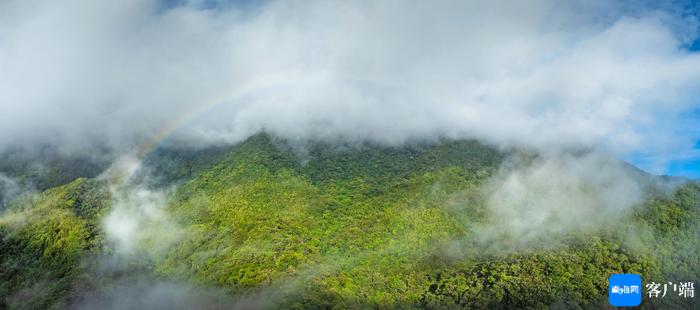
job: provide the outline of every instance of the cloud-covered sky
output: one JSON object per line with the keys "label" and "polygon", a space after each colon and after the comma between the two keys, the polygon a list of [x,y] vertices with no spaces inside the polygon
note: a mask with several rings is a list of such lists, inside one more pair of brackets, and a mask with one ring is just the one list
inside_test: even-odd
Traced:
{"label": "cloud-covered sky", "polygon": [[166,128],[175,128],[175,139],[200,143],[237,142],[262,129],[289,138],[356,139],[392,144],[435,137],[478,138],[498,145],[536,148],[596,148],[629,160],[652,172],[697,176],[700,96],[700,54],[696,51],[699,23],[693,7],[683,3],[655,6],[629,1],[263,1],[169,1],[9,0],[0,2],[0,145],[54,143],[69,151],[84,151],[101,144],[123,151]]}

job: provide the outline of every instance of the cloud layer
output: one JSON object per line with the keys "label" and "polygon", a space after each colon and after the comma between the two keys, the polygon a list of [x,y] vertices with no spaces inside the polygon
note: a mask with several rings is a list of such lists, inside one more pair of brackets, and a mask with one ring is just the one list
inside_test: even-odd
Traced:
{"label": "cloud layer", "polygon": [[262,129],[289,138],[344,138],[396,144],[409,140],[442,136],[483,139],[498,145],[543,148],[596,147],[619,154],[643,151],[662,158],[693,147],[695,136],[678,134],[677,120],[684,112],[698,107],[700,55],[685,48],[697,37],[697,20],[667,8],[631,8],[613,1],[464,1],[398,2],[272,1],[239,9],[235,6],[201,8],[196,2],[167,8],[155,0],[109,2],[75,1],[10,1],[0,5],[0,145],[53,143],[72,151],[103,144],[121,151],[167,128],[176,128],[175,138],[196,143],[237,142]]}
{"label": "cloud layer", "polygon": [[483,248],[501,253],[536,248],[544,248],[558,245],[565,237],[584,233],[595,232],[605,228],[616,227],[620,220],[629,215],[632,208],[641,204],[645,201],[643,184],[634,175],[635,171],[614,159],[594,153],[576,155],[570,154],[546,154],[527,163],[522,160],[512,159],[501,166],[500,170],[483,189],[489,219],[476,227],[477,243]]}

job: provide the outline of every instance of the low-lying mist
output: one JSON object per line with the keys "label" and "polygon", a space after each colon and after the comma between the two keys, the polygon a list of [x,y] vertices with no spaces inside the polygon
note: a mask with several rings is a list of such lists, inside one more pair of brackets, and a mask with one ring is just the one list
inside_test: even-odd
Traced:
{"label": "low-lying mist", "polygon": [[645,178],[633,174],[633,170],[622,162],[611,157],[595,153],[576,154],[567,153],[543,154],[527,162],[517,157],[505,162],[494,176],[482,188],[489,219],[484,223],[480,223],[476,231],[479,244],[498,252],[506,252],[536,248],[547,248],[557,244],[566,237],[581,233],[593,233],[612,226],[629,215],[633,208],[646,201],[644,190]]}
{"label": "low-lying mist", "polygon": [[[700,20],[685,5],[645,2],[637,7],[626,1],[570,1],[538,0],[523,2],[464,1],[398,2],[326,1],[264,1],[250,5],[209,1],[0,1],[0,156],[0,212],[15,202],[17,212],[0,223],[17,232],[33,219],[21,217],[43,191],[85,177],[106,187],[107,207],[93,218],[70,208],[80,204],[80,194],[66,192],[43,204],[37,218],[55,213],[66,218],[62,229],[76,234],[72,241],[95,237],[80,260],[81,277],[71,289],[85,294],[68,298],[70,307],[81,309],[180,308],[267,308],[276,306],[288,295],[304,290],[308,279],[351,270],[366,273],[376,263],[398,273],[388,261],[397,257],[429,265],[428,257],[438,257],[439,263],[498,258],[566,247],[571,237],[603,233],[633,215],[652,198],[669,197],[684,180],[656,178],[619,160],[634,154],[643,157],[643,170],[656,174],[668,173],[668,164],[697,147],[697,122],[686,118],[700,109],[700,54],[697,50]],[[419,163],[410,149],[418,141],[427,145],[466,140],[477,141],[494,153],[494,167],[460,167],[438,157],[457,156],[450,147],[436,151]],[[377,148],[361,156],[329,160],[333,172],[304,170],[314,158],[306,146],[314,144],[344,146],[322,154],[324,160],[367,144]],[[276,146],[254,145],[247,161],[230,158],[232,148],[261,132],[276,138],[290,153],[265,153]],[[250,263],[257,279],[242,279],[249,274],[203,276],[193,273],[223,262],[230,264]],[[159,264],[197,228],[201,233],[171,267],[168,273]],[[204,197],[189,206],[205,215],[186,221],[172,208],[188,195]],[[40,283],[12,296],[13,304],[47,291],[52,282],[42,278]],[[200,192],[177,195],[202,170],[213,167],[223,157],[223,164],[189,189]],[[251,241],[239,258],[235,243],[226,243],[237,231]],[[360,288],[346,277],[336,282],[338,296]],[[371,162],[384,150],[390,160],[397,150],[407,163]],[[332,238],[363,236],[374,232],[371,246]],[[631,230],[657,237],[648,224],[627,223]],[[213,212],[244,227],[219,227]],[[318,235],[308,240],[299,232],[314,224]],[[257,231],[257,225],[275,216],[289,216]],[[278,239],[261,241],[247,233],[270,234]],[[400,279],[379,279],[397,287],[409,287]],[[213,239],[221,243],[205,251],[197,248]],[[385,169],[386,179],[365,171],[369,169]],[[435,244],[414,232],[437,235]],[[257,222],[238,221],[241,214],[252,216]],[[300,216],[284,213],[294,203]],[[339,218],[360,223],[347,228]],[[684,244],[683,253],[695,251],[695,246]],[[253,268],[266,263],[272,266],[262,271]],[[279,251],[293,251],[282,261]],[[283,210],[261,209],[273,205]],[[623,235],[624,242],[638,242]]]}
{"label": "low-lying mist", "polygon": [[0,211],[2,211],[5,206],[11,201],[20,195],[22,191],[18,183],[13,179],[8,177],[1,173],[0,174]]}
{"label": "low-lying mist", "polygon": [[[566,247],[572,236],[596,235],[614,226],[619,221],[628,220],[631,214],[649,198],[647,191],[653,176],[643,174],[613,157],[596,152],[554,152],[537,154],[516,152],[508,156],[488,178],[482,180],[472,194],[476,199],[452,198],[449,202],[459,212],[458,216],[471,220],[470,235],[453,240],[449,244],[458,244],[461,249],[438,249],[438,255],[446,255],[448,260],[529,253]],[[112,251],[95,262],[102,274],[119,275],[109,287],[98,288],[75,304],[80,308],[98,307],[112,309],[136,307],[176,308],[184,309],[194,305],[206,305],[216,308],[268,308],[284,300],[285,296],[298,292],[304,288],[304,279],[329,273],[357,263],[346,260],[324,260],[323,264],[306,266],[295,276],[261,289],[239,294],[196,281],[168,277],[153,271],[153,263],[165,258],[170,248],[187,237],[184,228],[169,214],[168,205],[178,187],[154,188],[147,185],[149,178],[155,178],[153,167],[137,165],[131,160],[125,159],[116,163],[103,177],[108,180],[121,180],[123,183],[112,183],[111,205],[102,222],[105,238]],[[658,193],[669,193],[680,183],[669,183],[656,180],[653,184]],[[482,217],[473,218],[466,210],[475,208],[474,203],[484,208]],[[124,169],[131,175],[142,175],[140,179],[112,178],[108,175],[124,175]],[[436,253],[409,253],[419,257]],[[297,161],[309,161],[306,156],[298,156]],[[456,192],[452,196],[463,197],[463,193]],[[353,152],[352,146],[342,152]]]}

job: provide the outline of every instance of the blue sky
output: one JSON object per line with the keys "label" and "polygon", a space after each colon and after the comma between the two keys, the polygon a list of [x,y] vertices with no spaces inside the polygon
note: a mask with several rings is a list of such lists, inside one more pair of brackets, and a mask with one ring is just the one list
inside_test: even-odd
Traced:
{"label": "blue sky", "polygon": [[686,125],[679,134],[695,138],[696,140],[695,145],[686,152],[681,154],[677,154],[677,158],[673,159],[669,162],[665,173],[669,175],[683,176],[696,179],[700,179],[700,108],[697,108],[690,112],[686,113],[682,119]]}
{"label": "blue sky", "polygon": [[152,0],[105,2],[82,1],[59,4],[47,1],[42,11],[26,1],[0,2],[0,15],[12,16],[0,30],[0,65],[3,69],[0,88],[0,148],[16,143],[55,143],[75,153],[107,142],[116,152],[130,148],[139,137],[150,136],[205,105],[222,104],[216,113],[208,113],[176,138],[197,143],[236,143],[261,130],[290,139],[339,138],[397,145],[408,141],[444,137],[481,140],[490,144],[548,152],[586,149],[601,150],[653,173],[699,178],[700,127],[700,43],[698,39],[698,2],[607,0],[587,1],[534,0],[525,2],[461,1],[354,1]]}
{"label": "blue sky", "polygon": [[[659,141],[650,139],[648,143],[632,153],[621,158],[646,171],[656,174],[662,174],[695,178],[700,178],[700,130],[697,125],[700,121],[700,103],[690,103],[694,108],[684,113],[674,121],[668,122],[658,122],[656,126],[673,126],[672,130],[683,140],[688,141],[695,141],[694,146],[690,142],[686,149],[675,147],[670,153],[660,154],[658,150],[663,148],[658,146]],[[631,12],[644,12],[654,10],[658,10],[670,12],[689,18],[697,18],[700,7],[700,2],[694,1],[617,1],[618,9]],[[175,7],[185,5],[207,10],[232,8],[248,10],[262,7],[268,1],[244,0],[163,0],[163,6],[165,10]],[[692,52],[700,52],[700,40],[696,40],[687,45],[688,50]],[[663,128],[645,128],[644,131],[651,134]]]}
{"label": "blue sky", "polygon": [[[692,178],[700,178],[700,128],[696,125],[700,123],[700,102],[690,104],[697,107],[685,112],[675,121],[662,123],[666,126],[675,126],[674,131],[684,140],[695,140],[694,147],[691,142],[685,150],[680,152],[675,147],[671,153],[659,154],[657,145],[642,145],[641,149],[621,158],[644,170],[652,173],[687,177]],[[624,1],[619,3],[621,10],[636,11],[660,10],[672,12],[690,18],[697,18],[700,7],[700,2],[692,1],[671,1],[667,2],[649,1]],[[189,4],[201,9],[234,8],[247,10],[263,6],[266,1],[246,0],[164,0],[163,5],[166,9]],[[696,40],[687,45],[690,52],[700,52],[700,40]],[[660,128],[646,128],[645,131],[652,133]],[[659,140],[654,142],[658,144]]]}
{"label": "blue sky", "polygon": [[[680,158],[671,160],[668,165],[665,173],[669,175],[682,176],[696,179],[700,179],[700,101],[694,105],[699,108],[689,112],[685,118],[690,127],[685,133],[696,139],[694,147],[685,154],[681,154]],[[685,2],[688,14],[697,18],[700,14],[700,2],[690,0]],[[689,50],[695,52],[700,52],[700,39],[697,39],[690,45]]]}
{"label": "blue sky", "polygon": [[[651,159],[659,155],[644,155],[640,153],[633,154],[628,156],[623,159],[646,171],[657,174],[661,174],[685,177],[695,179],[700,179],[700,102],[693,103],[694,109],[685,112],[674,125],[678,126],[677,131],[678,135],[690,138],[695,140],[695,144],[687,149],[687,151],[679,154],[668,154],[669,159],[663,158],[658,160],[665,163],[664,167],[658,167],[658,163]],[[700,15],[700,2],[690,1],[683,1],[685,14],[690,17],[698,18]],[[700,52],[700,38],[696,38],[688,47],[689,52]]]}
{"label": "blue sky", "polygon": [[[700,158],[696,156],[696,157],[690,159],[684,160],[674,160],[669,163],[666,173],[669,175],[682,176],[691,178],[696,179],[700,179]],[[696,148],[695,150],[700,151],[700,148]]]}

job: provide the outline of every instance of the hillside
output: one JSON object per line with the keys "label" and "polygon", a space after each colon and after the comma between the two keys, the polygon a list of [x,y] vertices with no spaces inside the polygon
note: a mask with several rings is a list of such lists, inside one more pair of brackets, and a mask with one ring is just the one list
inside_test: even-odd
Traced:
{"label": "hillside", "polygon": [[[0,292],[4,305],[13,308],[60,308],[80,304],[86,295],[109,294],[110,283],[133,271],[152,273],[154,279],[185,282],[194,287],[213,288],[227,297],[216,303],[220,306],[315,308],[396,308],[541,308],[551,306],[562,308],[596,308],[607,304],[607,277],[612,273],[640,273],[643,279],[663,282],[700,279],[700,185],[690,183],[675,190],[670,196],[658,195],[624,213],[622,223],[562,234],[554,244],[544,239],[540,245],[516,250],[505,250],[513,240],[500,239],[484,244],[481,233],[485,223],[495,221],[485,199],[483,189],[509,156],[533,156],[505,153],[474,141],[443,141],[398,147],[312,143],[300,147],[261,133],[236,146],[202,152],[156,151],[146,161],[154,182],[148,184],[148,190],[157,191],[175,184],[175,189],[167,192],[166,221],[157,222],[130,254],[129,267],[91,281],[100,269],[98,257],[110,256],[120,250],[108,239],[101,223],[120,198],[99,180],[81,179],[14,202],[0,220]],[[662,299],[658,306],[687,306],[692,300]],[[137,175],[134,180],[148,179]]]}

